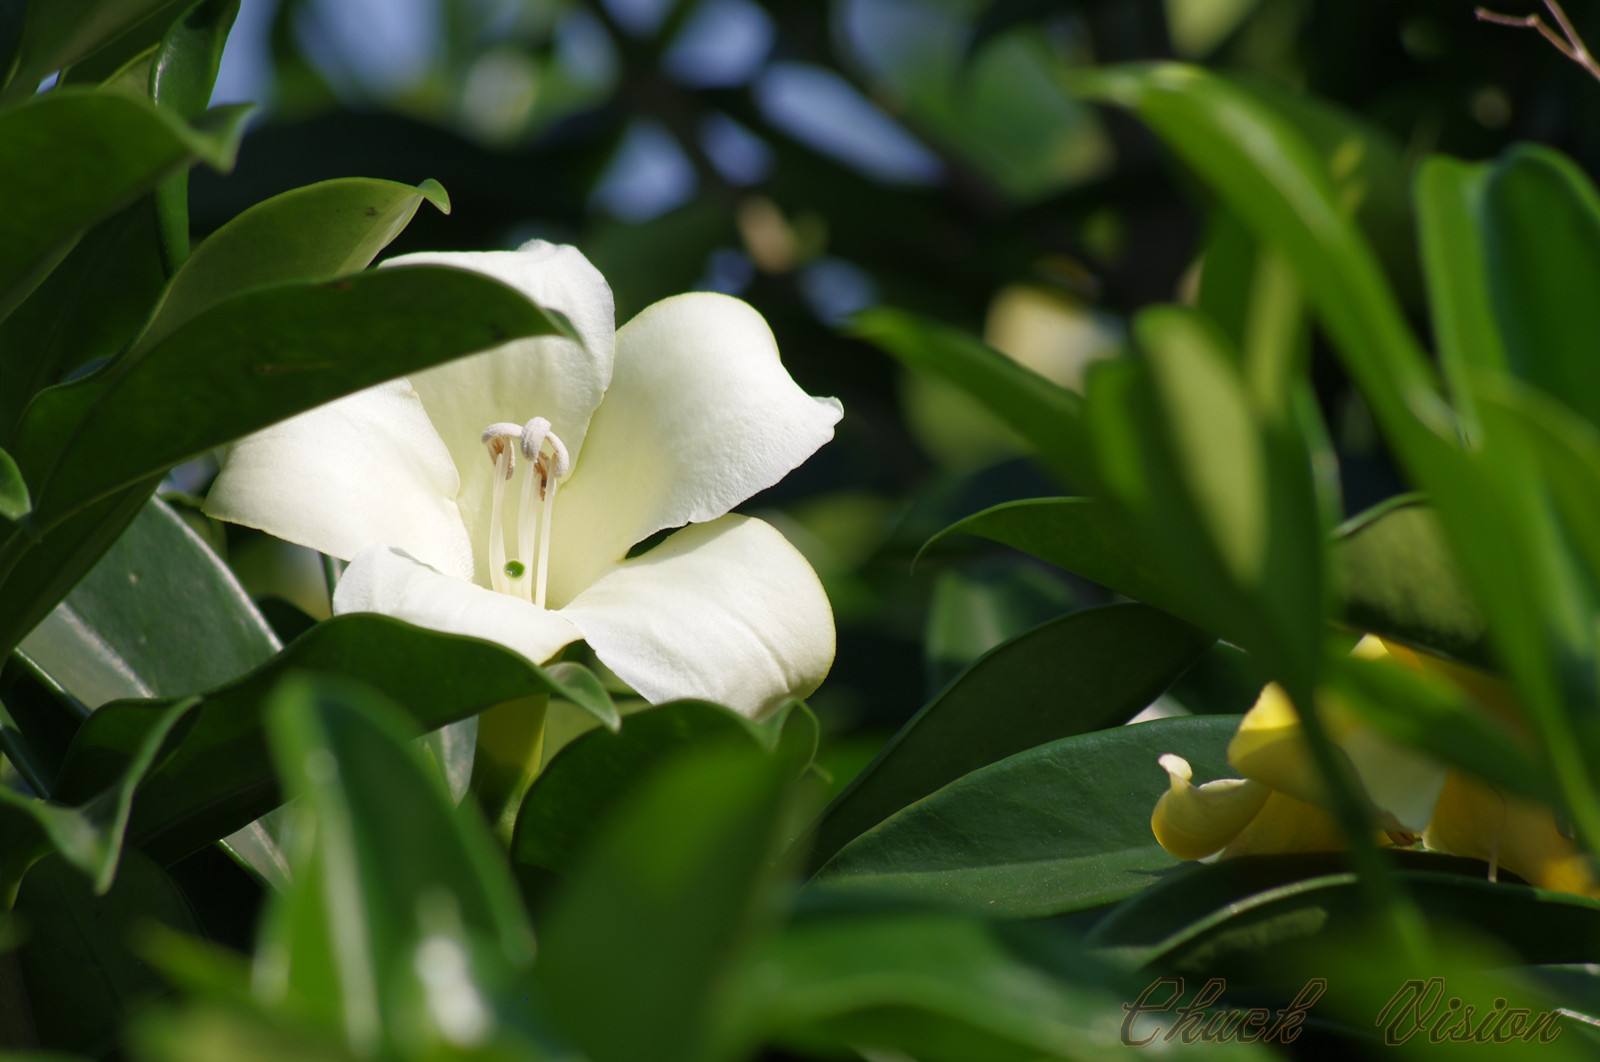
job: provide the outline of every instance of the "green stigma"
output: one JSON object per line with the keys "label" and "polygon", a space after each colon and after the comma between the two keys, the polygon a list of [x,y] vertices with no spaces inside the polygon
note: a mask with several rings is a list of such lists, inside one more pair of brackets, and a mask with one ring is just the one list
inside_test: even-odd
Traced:
{"label": "green stigma", "polygon": [[524,564],[517,560],[511,560],[505,564],[504,571],[507,576],[514,579],[522,577],[525,573],[526,569]]}

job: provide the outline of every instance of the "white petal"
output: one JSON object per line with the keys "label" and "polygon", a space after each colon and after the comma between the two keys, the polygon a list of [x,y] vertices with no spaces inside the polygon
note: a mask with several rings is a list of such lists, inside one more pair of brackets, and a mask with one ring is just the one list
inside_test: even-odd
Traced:
{"label": "white petal", "polygon": [[346,570],[334,592],[334,613],[376,612],[430,629],[497,642],[542,665],[564,646],[582,637],[577,628],[559,615],[508,595],[442,574],[397,550],[380,547],[362,551]]}
{"label": "white petal", "polygon": [[558,605],[575,595],[637,543],[659,530],[716,519],[750,496],[780,480],[831,438],[842,409],[836,400],[811,398],[795,384],[782,364],[773,335],[761,315],[745,303],[723,295],[696,292],[667,299],[648,307],[618,332],[616,364],[611,385],[591,427],[588,446],[570,481],[563,486],[554,515],[551,597]]}
{"label": "white petal", "polygon": [[399,379],[340,399],[243,438],[231,447],[204,506],[206,512],[216,518],[261,529],[283,539],[347,560],[370,545],[395,545],[442,571],[466,578],[472,573],[472,551],[456,500],[460,485],[454,464],[409,383]]}
{"label": "white petal", "polygon": [[560,611],[579,628],[602,662],[652,703],[687,697],[710,699],[755,718],[788,698],[806,696],[819,685],[831,666],[835,647],[833,615],[820,581],[803,556],[774,527],[754,518],[732,515],[679,530],[651,551],[614,567]]}
{"label": "white petal", "polygon": [[458,503],[477,554],[476,580],[487,586],[488,517],[492,467],[480,438],[483,428],[494,422],[524,423],[537,415],[546,418],[577,461],[590,421],[610,381],[615,345],[615,325],[612,292],[602,276],[575,247],[532,241],[516,251],[411,254],[387,260],[383,266],[429,264],[479,271],[521,291],[540,306],[564,314],[584,343],[557,336],[521,340],[414,375],[411,380],[458,468],[463,483]]}

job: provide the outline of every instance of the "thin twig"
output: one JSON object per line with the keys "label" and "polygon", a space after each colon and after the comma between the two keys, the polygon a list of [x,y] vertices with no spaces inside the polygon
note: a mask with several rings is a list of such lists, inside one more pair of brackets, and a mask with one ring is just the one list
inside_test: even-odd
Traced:
{"label": "thin twig", "polygon": [[1496,25],[1535,30],[1566,58],[1578,64],[1595,79],[1600,80],[1600,66],[1565,12],[1558,0],[1544,0],[1544,5],[1550,17],[1556,24],[1554,29],[1540,14],[1510,15],[1481,8],[1474,10],[1477,20]]}

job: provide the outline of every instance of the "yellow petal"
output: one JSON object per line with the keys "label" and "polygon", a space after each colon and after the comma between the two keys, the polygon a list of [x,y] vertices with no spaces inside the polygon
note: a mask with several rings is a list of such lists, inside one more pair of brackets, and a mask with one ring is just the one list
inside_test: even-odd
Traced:
{"label": "yellow petal", "polygon": [[1224,848],[1246,827],[1268,799],[1268,790],[1258,783],[1240,779],[1222,779],[1196,786],[1192,784],[1192,770],[1187,760],[1169,753],[1160,757],[1159,764],[1168,772],[1169,788],[1158,802],[1152,814],[1151,827],[1159,844],[1170,854],[1181,859],[1200,859]]}
{"label": "yellow petal", "polygon": [[1529,882],[1545,888],[1591,896],[1600,896],[1600,888],[1587,862],[1572,841],[1561,834],[1552,811],[1538,803],[1505,795],[1491,786],[1453,771],[1449,776],[1423,840],[1430,849],[1483,860],[1494,866],[1503,866]]}
{"label": "yellow petal", "polygon": [[1321,808],[1276,791],[1270,793],[1259,813],[1222,851],[1222,858],[1250,855],[1338,851],[1345,847],[1342,833],[1333,817]]}

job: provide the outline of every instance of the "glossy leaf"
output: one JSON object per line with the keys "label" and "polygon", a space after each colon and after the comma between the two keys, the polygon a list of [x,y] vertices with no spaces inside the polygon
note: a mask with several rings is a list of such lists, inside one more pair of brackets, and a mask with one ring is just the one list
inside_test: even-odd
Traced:
{"label": "glossy leaf", "polygon": [[820,870],[813,887],[879,893],[950,903],[1002,917],[1033,917],[1077,910],[1119,900],[1153,883],[1179,863],[1158,847],[1150,828],[1150,814],[1168,781],[1156,761],[1163,753],[1178,753],[1190,761],[1199,779],[1233,776],[1225,762],[1225,747],[1239,721],[1234,715],[1159,720],[1061,739],[1014,755],[972,772],[888,818],[844,847]]}
{"label": "glossy leaf", "polygon": [[527,792],[518,811],[511,846],[512,859],[519,865],[557,870],[569,870],[607,816],[651,770],[694,748],[728,745],[735,748],[776,753],[793,778],[809,764],[816,745],[816,718],[796,701],[760,725],[726,708],[703,701],[678,701],[630,713],[617,731],[591,730],[572,741],[549,761]]}
{"label": "glossy leaf", "polygon": [[[36,493],[36,519],[45,528],[96,499],[198,453],[355,390],[520,337],[554,333],[559,325],[521,294],[482,275],[441,267],[424,266],[375,271],[328,283],[280,285],[235,296],[198,315],[135,360],[115,362],[106,372],[41,392],[30,407],[19,432],[16,455]],[[187,399],[191,388],[204,384],[209,399],[199,406]],[[100,440],[117,439],[110,450]]]}
{"label": "glossy leaf", "polygon": [[695,1059],[711,1056],[721,1001],[733,988],[734,961],[759,919],[789,781],[782,766],[756,749],[722,745],[684,751],[653,771],[615,810],[542,919],[535,981],[567,1036],[594,1062]]}
{"label": "glossy leaf", "polygon": [[231,166],[247,108],[223,108],[209,114],[193,129],[144,101],[118,94],[63,88],[0,114],[0,139],[13,163],[0,173],[0,195],[8,202],[29,205],[25,210],[8,211],[0,225],[0,317],[10,312],[66,253],[84,230],[125,206],[170,173],[199,159],[221,170]]}
{"label": "glossy leaf", "polygon": [[38,1036],[43,1047],[98,1057],[114,1052],[124,1021],[165,988],[160,976],[134,953],[134,936],[158,925],[183,933],[197,934],[200,928],[186,899],[170,877],[150,859],[132,852],[110,893],[96,894],[78,873],[57,857],[41,861],[30,871],[17,898],[16,913],[28,928],[19,959]]}
{"label": "glossy leaf", "polygon": [[277,641],[232,573],[177,513],[160,500],[152,500],[77,586],[23,642],[20,650],[34,665],[91,710],[118,699],[183,696],[220,685],[264,663],[279,649]]}
{"label": "glossy leaf", "polygon": [[886,350],[915,372],[930,374],[958,387],[999,417],[1035,448],[1042,462],[1065,481],[1081,485],[1090,483],[1091,463],[1081,424],[1081,398],[1064,389],[956,329],[900,311],[879,309],[858,315],[852,327],[858,336]]}
{"label": "glossy leaf", "polygon": [[968,669],[908,722],[826,810],[817,828],[812,857],[819,866],[851,840],[885,818],[972,771],[1046,742],[1122,724],[1150,704],[1197,659],[1212,640],[1184,623],[1142,605],[1115,605],[1076,613],[1056,619],[994,649]]}
{"label": "glossy leaf", "polygon": [[[478,1039],[490,1037],[477,968],[508,972],[526,966],[533,956],[533,936],[504,860],[474,806],[455,807],[439,771],[411,741],[408,715],[356,684],[299,680],[284,684],[271,698],[270,729],[273,760],[306,830],[288,894],[281,899],[264,957],[274,976],[262,988],[291,1006],[334,1007],[349,1047],[365,1052],[431,1039],[446,1042],[461,1035],[452,1014],[417,1002],[434,997],[437,972],[450,963],[452,985],[472,994]],[[313,935],[284,910],[298,908],[319,914]],[[336,986],[334,999],[308,995]]]}
{"label": "glossy leaf", "polygon": [[[417,732],[430,731],[504,701],[542,691],[578,704],[615,727],[615,709],[591,675],[571,663],[541,669],[498,645],[421,629],[373,613],[341,616],[318,625],[254,671],[200,696],[182,739],[146,781],[134,808],[130,835],[153,851],[176,857],[243,827],[280,803],[266,754],[263,714],[266,694],[287,675],[302,671],[336,673],[364,683],[403,707]],[[70,747],[59,787],[64,799],[72,799],[123,762],[164,708],[164,701],[124,701],[102,707],[87,720]]]}
{"label": "glossy leaf", "polygon": [[1485,619],[1463,580],[1434,510],[1416,496],[1404,496],[1381,504],[1352,518],[1338,530],[1334,559],[1346,622],[1357,628],[1464,659],[1485,663],[1487,656]]}
{"label": "glossy leaf", "polygon": [[274,196],[240,213],[202,242],[173,278],[131,356],[137,357],[188,321],[233,295],[281,283],[324,281],[363,269],[401,232],[425,200],[448,214],[449,202],[441,186],[430,180],[417,187],[381,179],[347,178],[320,182]]}
{"label": "glossy leaf", "polygon": [[186,0],[52,0],[46,3],[29,3],[18,46],[16,64],[0,98],[14,100],[32,94],[46,75],[77,62],[142,23],[180,6]]}

